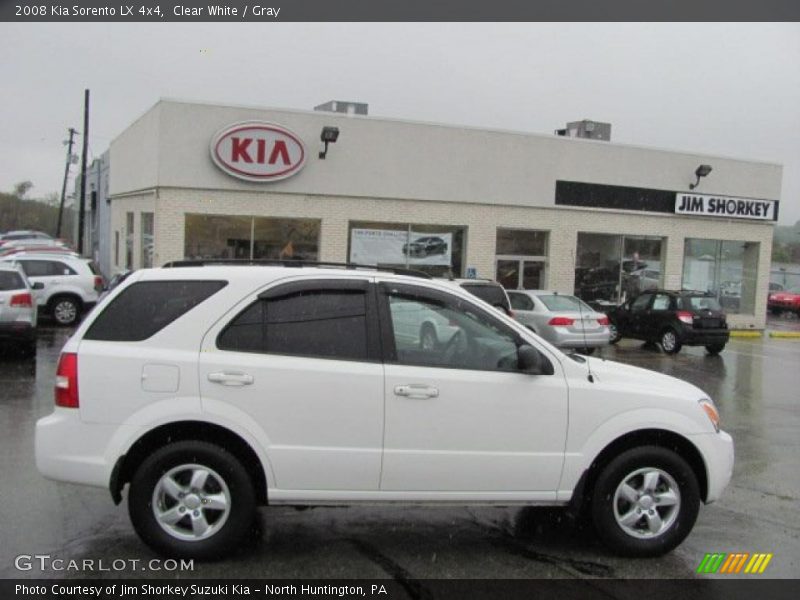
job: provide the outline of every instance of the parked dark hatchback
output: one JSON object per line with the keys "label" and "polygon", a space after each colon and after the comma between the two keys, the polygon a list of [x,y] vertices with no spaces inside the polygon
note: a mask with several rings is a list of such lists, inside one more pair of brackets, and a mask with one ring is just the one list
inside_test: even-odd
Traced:
{"label": "parked dark hatchback", "polygon": [[607,311],[610,321],[611,343],[615,343],[624,337],[630,337],[660,344],[666,353],[673,354],[679,352],[682,346],[705,346],[709,354],[715,355],[722,351],[729,339],[726,317],[717,300],[713,295],[695,291],[676,291],[654,290],[645,293],[619,306]]}

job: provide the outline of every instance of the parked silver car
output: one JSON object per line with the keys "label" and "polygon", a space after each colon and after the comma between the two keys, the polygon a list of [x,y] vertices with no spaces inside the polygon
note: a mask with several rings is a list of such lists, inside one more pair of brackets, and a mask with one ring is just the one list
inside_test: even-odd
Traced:
{"label": "parked silver car", "polygon": [[[37,316],[37,312],[32,289],[21,268],[13,264],[0,262],[0,343],[9,343],[18,346],[24,354],[35,354]],[[43,287],[39,285],[36,289]]]}
{"label": "parked silver car", "polygon": [[552,344],[561,348],[573,348],[590,355],[596,348],[608,345],[610,337],[608,316],[598,312],[576,297],[551,291],[539,290],[508,290],[514,317],[530,329]]}

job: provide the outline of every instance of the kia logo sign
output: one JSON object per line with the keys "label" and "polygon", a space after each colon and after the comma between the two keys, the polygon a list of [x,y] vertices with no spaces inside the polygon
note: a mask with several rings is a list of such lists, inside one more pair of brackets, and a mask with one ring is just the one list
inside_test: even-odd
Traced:
{"label": "kia logo sign", "polygon": [[226,127],[213,137],[210,148],[212,159],[218,167],[230,175],[245,180],[258,182],[279,180],[292,176],[303,167],[306,154],[304,144],[297,135],[287,129],[275,124],[266,122],[242,122]]}

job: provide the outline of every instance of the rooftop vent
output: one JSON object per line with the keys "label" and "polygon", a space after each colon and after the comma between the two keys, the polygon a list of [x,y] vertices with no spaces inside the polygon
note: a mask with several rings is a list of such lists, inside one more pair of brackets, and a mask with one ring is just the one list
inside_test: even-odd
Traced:
{"label": "rooftop vent", "polygon": [[333,100],[314,107],[314,111],[320,111],[340,113],[351,115],[368,115],[368,104],[356,102]]}
{"label": "rooftop vent", "polygon": [[584,119],[581,121],[569,122],[565,129],[559,129],[555,130],[555,134],[559,136],[592,139],[606,141],[610,141],[611,135],[611,124]]}

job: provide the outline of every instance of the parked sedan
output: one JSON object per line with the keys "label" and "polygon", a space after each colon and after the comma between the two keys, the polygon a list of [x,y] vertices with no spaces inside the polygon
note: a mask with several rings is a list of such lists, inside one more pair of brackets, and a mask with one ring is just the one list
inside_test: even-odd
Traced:
{"label": "parked sedan", "polygon": [[571,348],[590,355],[596,348],[608,345],[610,337],[608,317],[604,314],[597,312],[575,296],[561,294],[552,291],[534,290],[517,291],[508,290],[514,317],[530,329],[551,343],[561,348]]}
{"label": "parked sedan", "polygon": [[14,344],[20,348],[23,353],[30,355],[35,353],[37,317],[37,311],[33,296],[32,289],[40,289],[42,284],[32,288],[21,269],[17,266],[7,263],[0,263],[0,342]]}
{"label": "parked sedan", "polygon": [[673,354],[678,353],[683,345],[694,346],[704,346],[709,354],[716,355],[723,350],[729,339],[726,317],[714,295],[695,291],[676,291],[659,290],[644,293],[608,312],[611,323],[611,343],[615,343],[623,337],[629,337],[660,344],[666,353]]}
{"label": "parked sedan", "polygon": [[768,298],[768,309],[772,314],[777,315],[785,311],[793,312],[800,317],[800,287],[796,287],[785,291],[778,291],[770,294]]}

